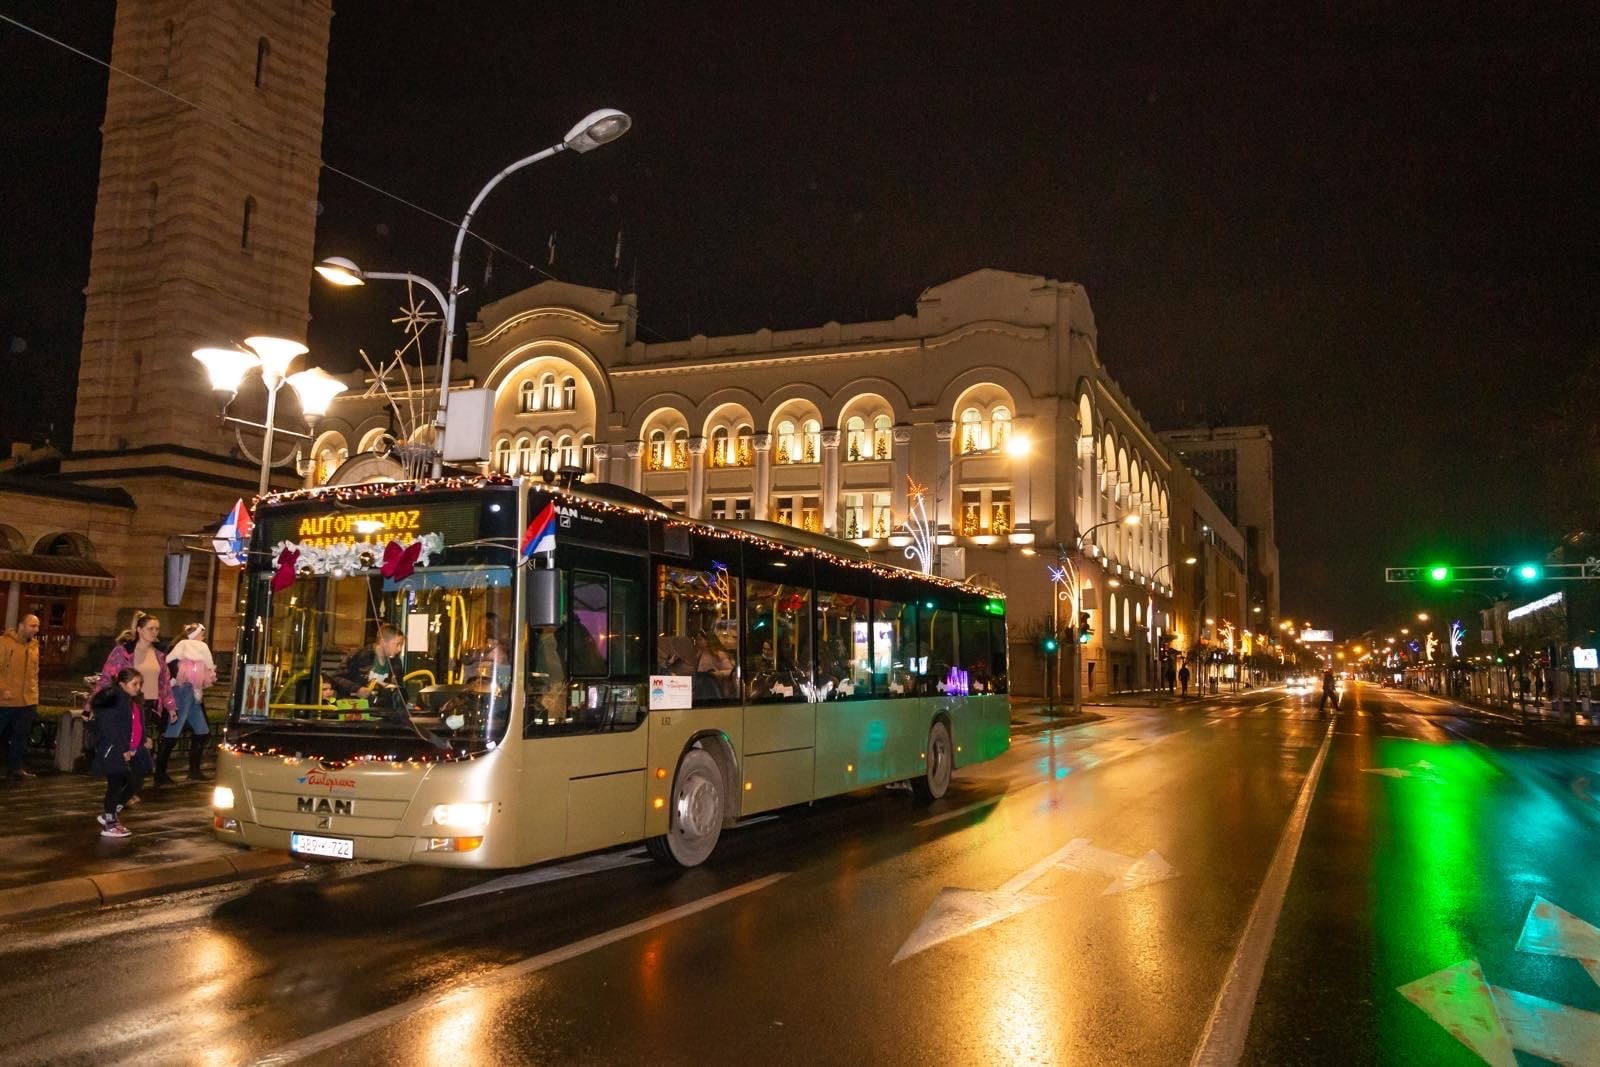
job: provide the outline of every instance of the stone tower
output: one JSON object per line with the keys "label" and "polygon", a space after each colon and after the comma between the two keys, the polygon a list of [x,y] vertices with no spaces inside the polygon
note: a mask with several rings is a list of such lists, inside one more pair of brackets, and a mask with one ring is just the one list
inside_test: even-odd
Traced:
{"label": "stone tower", "polygon": [[190,104],[114,72],[109,79],[74,429],[74,453],[184,448],[225,456],[233,445],[216,421],[207,381],[190,354],[194,348],[266,333],[304,339],[306,331],[331,7],[328,0],[118,0],[111,62]]}
{"label": "stone tower", "polygon": [[[220,426],[208,381],[191,351],[263,333],[304,340],[308,318],[331,4],[328,0],[118,0],[111,62],[143,81],[114,73],[109,78],[72,451],[60,461],[60,481],[123,490],[132,503],[125,522],[90,519],[82,531],[99,562],[116,575],[115,592],[79,604],[77,628],[81,641],[103,640],[126,624],[132,609],[163,609],[164,555],[181,535],[213,530],[235,499],[253,499],[259,466],[237,454],[233,432]],[[231,649],[231,572],[213,573],[209,557],[197,556],[182,604],[163,613],[168,634],[188,618],[215,618],[216,648]],[[239,396],[244,413],[262,396],[259,379],[248,379]],[[279,468],[277,486],[300,484],[291,469]],[[208,584],[219,594],[208,604]]]}

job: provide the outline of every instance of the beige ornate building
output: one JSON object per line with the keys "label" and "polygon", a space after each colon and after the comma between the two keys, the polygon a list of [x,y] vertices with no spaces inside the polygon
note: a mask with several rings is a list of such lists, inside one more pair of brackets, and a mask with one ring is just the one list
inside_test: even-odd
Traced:
{"label": "beige ornate building", "polygon": [[[1172,611],[1172,479],[1184,473],[1097,358],[1094,316],[1081,286],[1029,275],[983,270],[925,290],[912,313],[891,320],[655,343],[638,340],[635,298],[557,282],[542,283],[484,307],[470,331],[467,366],[455,374],[462,387],[493,390],[495,416],[489,467],[512,474],[580,465],[594,477],[637,489],[695,518],[761,518],[855,540],[886,560],[915,566],[904,554],[911,485],[921,485],[938,528],[938,567],[944,574],[994,583],[1011,598],[1013,676],[1020,691],[1040,692],[1044,683],[1036,636],[1052,625],[1053,591],[1046,566],[1085,533],[1092,550],[1080,565],[1095,631],[1082,672],[1092,691],[1149,687],[1156,679],[1154,656],[1162,638],[1188,628]],[[319,478],[382,438],[391,427],[377,400],[349,398],[335,403],[316,445]]]}

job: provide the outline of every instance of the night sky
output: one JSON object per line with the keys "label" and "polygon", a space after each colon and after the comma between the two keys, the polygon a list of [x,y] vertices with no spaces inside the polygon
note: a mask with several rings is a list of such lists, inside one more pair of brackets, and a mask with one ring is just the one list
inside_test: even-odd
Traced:
{"label": "night sky", "polygon": [[[1490,563],[1544,549],[1568,528],[1557,499],[1595,489],[1562,481],[1543,461],[1568,441],[1544,413],[1600,352],[1600,89],[1600,18],[1586,5],[1231,5],[1174,6],[1131,21],[1122,4],[976,9],[933,5],[818,14],[823,5],[701,14],[632,5],[349,3],[335,6],[323,158],[443,216],[458,219],[478,187],[503,165],[555,140],[587,110],[615,105],[635,118],[627,138],[586,156],[566,155],[510,178],[488,200],[476,228],[515,256],[577,284],[637,289],[647,341],[910,313],[922,289],[986,266],[1084,283],[1097,316],[1101,357],[1154,426],[1264,422],[1274,431],[1285,614],[1350,632],[1431,604],[1423,593],[1385,588],[1381,566],[1437,558]],[[7,107],[6,238],[0,245],[0,338],[25,337],[27,352],[0,353],[25,388],[0,395],[0,438],[67,426],[82,315],[106,72],[0,24],[0,71]],[[317,254],[346,254],[372,269],[410,270],[445,281],[453,227],[324,171]],[[337,370],[389,345],[396,290],[329,293],[313,289],[310,342],[319,363]],[[0,11],[108,56],[112,6],[0,2]],[[509,255],[496,255],[486,285],[484,249],[468,246],[466,312],[543,277]]]}

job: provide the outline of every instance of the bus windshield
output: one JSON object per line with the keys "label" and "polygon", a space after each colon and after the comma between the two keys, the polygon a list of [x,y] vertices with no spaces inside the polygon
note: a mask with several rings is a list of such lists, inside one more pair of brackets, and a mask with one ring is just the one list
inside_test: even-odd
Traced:
{"label": "bus windshield", "polygon": [[[241,741],[269,739],[274,750],[347,758],[358,754],[469,755],[493,749],[504,740],[510,710],[514,642],[517,631],[514,608],[514,573],[507,550],[486,547],[446,552],[440,565],[420,567],[399,581],[370,569],[341,574],[300,573],[290,585],[274,591],[271,573],[252,575],[249,593],[251,626],[238,673],[232,725]],[[468,562],[474,554],[494,558]]]}

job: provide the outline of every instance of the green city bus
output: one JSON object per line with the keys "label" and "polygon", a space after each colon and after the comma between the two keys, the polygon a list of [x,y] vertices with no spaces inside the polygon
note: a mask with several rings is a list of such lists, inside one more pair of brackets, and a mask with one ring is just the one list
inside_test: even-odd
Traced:
{"label": "green city bus", "polygon": [[[384,860],[493,868],[515,867],[642,840],[659,861],[692,867],[709,857],[723,828],[751,815],[877,785],[907,781],[926,800],[944,795],[953,769],[994,758],[1009,746],[1004,600],[960,584],[873,562],[855,544],[768,523],[695,521],[622,487],[576,483],[561,489],[537,479],[471,478],[329,487],[268,496],[255,513],[227,732],[213,797],[213,830],[223,840],[319,858]],[[525,546],[524,532],[538,519],[555,535]]]}

